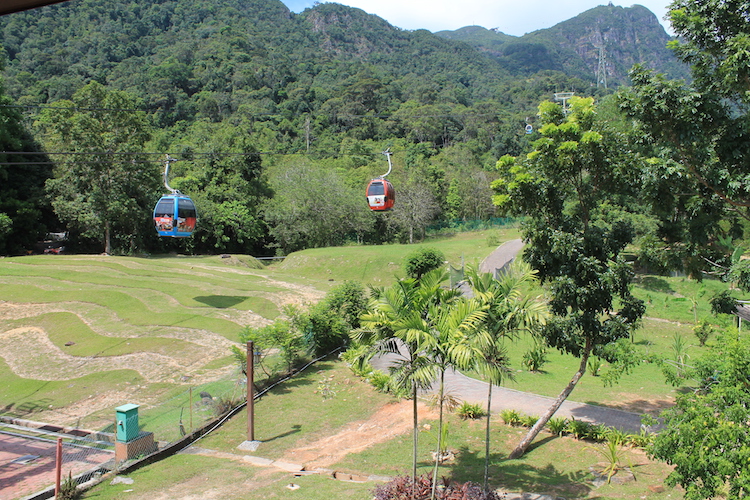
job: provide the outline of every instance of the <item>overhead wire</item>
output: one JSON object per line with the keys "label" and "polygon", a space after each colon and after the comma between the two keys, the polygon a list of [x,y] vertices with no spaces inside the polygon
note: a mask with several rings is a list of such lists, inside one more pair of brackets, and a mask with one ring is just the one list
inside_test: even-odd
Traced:
{"label": "overhead wire", "polygon": [[[115,156],[119,155],[136,156],[164,156],[164,153],[144,152],[28,152],[0,151],[0,156],[5,155],[26,155],[49,156],[72,156],[76,155],[85,156]],[[259,152],[241,153],[209,152],[195,152],[185,153],[192,157],[203,157],[252,156],[256,155],[267,156],[292,156],[296,155],[307,156],[314,156],[322,154],[318,152],[301,152]],[[4,162],[0,161],[0,166],[27,165],[25,166],[38,165],[55,165],[57,161],[20,161]],[[336,154],[331,156],[338,157],[361,156],[377,156],[382,153],[376,153],[341,154]],[[152,160],[138,160],[139,163],[162,163],[162,161],[154,159]],[[101,163],[98,161],[77,161],[78,164],[96,164]],[[178,158],[177,161],[192,161],[194,159]],[[171,153],[176,156],[180,156],[180,153]]]}
{"label": "overhead wire", "polygon": [[[302,113],[302,115],[307,115],[315,117],[319,116],[349,118],[374,118],[397,119],[422,118],[459,118],[485,116],[499,116],[499,113],[469,113],[413,114],[406,116],[400,116],[393,114],[361,114],[339,113],[316,114],[310,113]],[[81,111],[124,111],[131,112],[140,111],[150,113],[161,111],[163,108],[97,108],[44,105],[18,105],[0,104],[0,108],[46,109],[68,110]],[[267,113],[255,113],[251,115],[242,114],[248,118],[260,117],[273,117],[275,116],[286,117],[287,113],[275,112]]]}

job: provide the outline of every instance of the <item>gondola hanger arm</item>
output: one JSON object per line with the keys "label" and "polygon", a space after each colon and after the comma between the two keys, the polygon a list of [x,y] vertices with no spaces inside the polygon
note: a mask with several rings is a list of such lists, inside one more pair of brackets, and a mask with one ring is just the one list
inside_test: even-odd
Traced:
{"label": "gondola hanger arm", "polygon": [[387,149],[382,152],[387,158],[389,166],[389,167],[388,171],[384,174],[380,176],[380,178],[384,178],[391,173],[392,169],[392,165],[391,158],[392,153],[388,147]]}
{"label": "gondola hanger arm", "polygon": [[163,179],[165,187],[173,194],[182,194],[179,190],[172,188],[168,183],[168,176],[170,167],[170,163],[177,161],[168,154],[167,153],[165,161],[165,167]]}

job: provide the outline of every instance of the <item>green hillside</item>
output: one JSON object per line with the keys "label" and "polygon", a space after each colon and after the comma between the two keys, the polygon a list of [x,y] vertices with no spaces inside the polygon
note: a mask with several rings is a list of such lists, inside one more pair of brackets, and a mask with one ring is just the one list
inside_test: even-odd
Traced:
{"label": "green hillside", "polygon": [[[524,133],[527,120],[535,115],[538,103],[560,91],[604,97],[612,90],[597,89],[591,67],[591,40],[584,27],[595,21],[598,32],[610,40],[624,40],[608,56],[620,74],[631,62],[648,61],[665,36],[660,24],[638,22],[645,9],[616,9],[602,17],[595,8],[549,30],[544,30],[515,41],[483,29],[467,30],[486,39],[504,40],[498,51],[472,46],[470,34],[445,38],[423,30],[403,31],[361,10],[326,2],[294,15],[278,0],[230,0],[219,3],[203,0],[81,0],[0,17],[4,56],[1,113],[14,127],[4,140],[0,173],[9,179],[0,188],[0,254],[24,254],[48,231],[69,232],[68,251],[128,253],[182,251],[201,253],[285,254],[306,248],[358,243],[378,244],[410,241],[430,224],[462,220],[487,220],[496,216],[488,184],[496,178],[495,163],[503,154],[522,154],[531,138]],[[160,241],[152,233],[149,213],[161,193],[160,174],[166,152],[180,161],[173,165],[171,185],[196,199],[201,220],[190,245]],[[394,162],[393,179],[400,202],[390,214],[370,214],[362,198],[367,181],[385,171],[381,151],[391,147]],[[105,130],[127,119],[140,124],[139,131],[126,134],[130,141],[104,146],[101,141],[63,132],[76,123],[97,123],[99,137],[115,137],[117,132]],[[113,172],[106,188],[85,183],[96,179],[87,164]],[[111,205],[92,213],[84,195],[108,191],[92,205]],[[104,242],[106,224],[111,224],[111,251]],[[667,59],[653,62],[657,69],[667,69]],[[583,60],[570,54],[587,53]]]}

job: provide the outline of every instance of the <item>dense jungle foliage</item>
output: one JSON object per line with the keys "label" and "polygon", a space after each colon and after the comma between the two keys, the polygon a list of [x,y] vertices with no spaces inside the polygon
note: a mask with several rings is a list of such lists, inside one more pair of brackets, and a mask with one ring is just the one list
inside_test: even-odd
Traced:
{"label": "dense jungle foliage", "polygon": [[[633,59],[667,71],[677,60],[637,56],[662,51],[668,38],[654,16],[643,8],[591,10],[586,20],[556,26],[553,37],[541,41],[544,30],[520,38],[510,37],[503,56],[423,30],[403,31],[363,11],[336,4],[320,4],[295,15],[277,0],[228,0],[218,3],[201,0],[80,0],[0,17],[4,58],[3,113],[13,140],[3,151],[43,152],[55,168],[33,155],[2,155],[0,175],[19,179],[13,184],[4,183],[0,223],[0,253],[23,253],[47,230],[70,231],[70,250],[124,252],[182,250],[205,252],[287,253],[302,248],[356,242],[377,243],[419,237],[431,222],[464,219],[487,219],[496,215],[489,185],[496,177],[494,165],[502,154],[518,155],[529,147],[525,126],[534,123],[537,104],[560,90],[604,97],[613,91],[596,85],[596,61],[587,56],[603,38],[628,55],[617,68]],[[199,207],[200,225],[190,241],[160,241],[149,228],[150,210],[160,194],[160,174],[166,152],[176,158],[169,184],[194,198]],[[381,151],[392,148],[398,205],[391,213],[372,214],[364,202],[364,187],[369,179],[387,171]],[[114,121],[128,118],[139,124],[124,148],[82,132],[83,122],[108,137],[117,134]],[[97,180],[76,184],[62,180],[83,177]],[[528,44],[546,46],[544,58]],[[564,47],[551,52],[552,46],[566,38]]]}

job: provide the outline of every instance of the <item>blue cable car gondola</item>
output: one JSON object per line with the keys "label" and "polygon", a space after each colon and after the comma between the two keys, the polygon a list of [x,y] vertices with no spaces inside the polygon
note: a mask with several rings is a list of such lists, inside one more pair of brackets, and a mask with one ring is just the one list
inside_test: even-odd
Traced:
{"label": "blue cable car gondola", "polygon": [[370,181],[366,190],[366,196],[369,207],[372,211],[387,211],[394,207],[395,199],[395,190],[392,184],[384,178],[392,171],[392,166],[390,156],[392,154],[388,148],[382,153],[388,157],[389,169],[387,173],[377,178]]}
{"label": "blue cable car gondola", "polygon": [[197,211],[194,203],[189,197],[170,187],[167,182],[170,162],[175,160],[167,155],[166,164],[164,175],[164,183],[166,187],[171,193],[162,196],[154,208],[153,217],[155,227],[159,236],[168,237],[187,237],[191,236],[196,227],[197,219]]}

